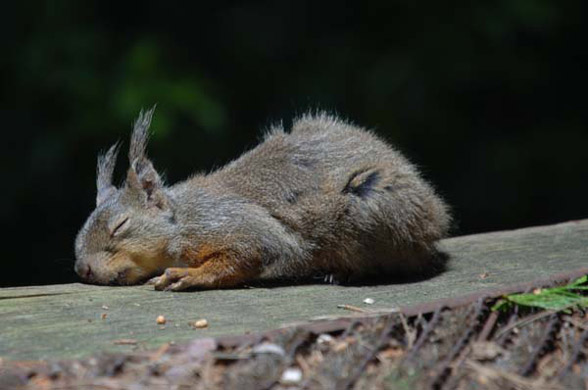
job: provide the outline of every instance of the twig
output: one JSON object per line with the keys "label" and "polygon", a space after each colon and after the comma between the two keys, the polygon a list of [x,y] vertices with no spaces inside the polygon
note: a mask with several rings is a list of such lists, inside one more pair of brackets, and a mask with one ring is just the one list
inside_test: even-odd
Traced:
{"label": "twig", "polygon": [[[470,324],[468,324],[465,330],[456,342],[440,364],[437,364],[434,370],[436,374],[431,381],[431,388],[441,389],[453,371],[459,367],[463,361],[465,355],[461,355],[461,352],[468,349],[468,343],[478,331],[480,327],[482,317],[487,309],[483,299],[479,299],[475,306],[471,307],[467,317]],[[460,355],[463,356],[459,359]]]}
{"label": "twig", "polygon": [[388,341],[389,335],[394,327],[397,323],[393,319],[393,317],[389,317],[388,320],[389,322],[386,326],[382,331],[378,340],[372,348],[365,348],[369,350],[364,356],[360,363],[356,367],[355,371],[350,374],[346,379],[341,382],[337,384],[336,388],[347,389],[351,388],[352,386],[359,378],[364,371],[367,365],[375,356],[379,350],[383,348]]}
{"label": "twig", "polygon": [[427,324],[425,328],[415,343],[413,348],[409,352],[407,356],[405,357],[404,362],[410,362],[416,355],[416,354],[424,344],[440,321],[441,317],[442,308],[438,308],[434,313],[432,318]]}
{"label": "twig", "polygon": [[503,379],[512,383],[514,388],[519,389],[538,390],[536,389],[549,390],[561,390],[561,387],[556,385],[551,385],[540,380],[530,380],[509,372],[491,368],[478,363],[469,359],[465,361],[465,365],[479,374],[490,379]]}
{"label": "twig", "polygon": [[547,327],[545,330],[541,339],[534,348],[534,350],[526,364],[519,370],[519,375],[526,377],[531,375],[536,369],[538,360],[548,352],[554,348],[553,341],[557,336],[560,329],[561,321],[557,314],[553,314],[550,319]]}
{"label": "twig", "polygon": [[584,353],[584,346],[588,341],[588,329],[585,329],[580,336],[579,340],[576,344],[572,353],[572,356],[561,370],[558,375],[559,378],[561,378],[567,374],[575,363],[579,360]]}
{"label": "twig", "polygon": [[489,337],[497,321],[499,315],[499,311],[494,311],[492,312],[491,312],[482,329],[479,335],[478,336],[478,341],[486,341]]}
{"label": "twig", "polygon": [[503,335],[509,332],[513,329],[517,327],[522,327],[527,325],[542,318],[547,317],[555,313],[555,311],[551,310],[540,312],[522,319],[504,327],[504,328],[497,332],[495,339],[497,339]]}
{"label": "twig", "polygon": [[118,339],[113,341],[113,344],[118,345],[135,345],[139,342],[135,339]]}
{"label": "twig", "polygon": [[416,339],[416,330],[414,329],[411,330],[408,325],[405,315],[403,313],[399,313],[400,318],[402,326],[406,336],[407,344],[407,350],[411,350],[414,345],[414,343]]}
{"label": "twig", "polygon": [[580,321],[579,321],[572,317],[568,315],[562,317],[567,322],[571,324],[575,327],[579,328],[583,330],[588,330],[588,323],[584,323]]}
{"label": "twig", "polygon": [[340,304],[342,305],[337,305],[337,308],[362,313],[369,313],[370,311],[356,306],[344,304]]}

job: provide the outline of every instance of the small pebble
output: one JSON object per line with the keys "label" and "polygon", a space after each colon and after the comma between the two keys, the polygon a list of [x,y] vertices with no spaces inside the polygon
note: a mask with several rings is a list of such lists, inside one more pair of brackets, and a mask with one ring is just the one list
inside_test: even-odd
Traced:
{"label": "small pebble", "polygon": [[253,353],[260,354],[275,354],[284,357],[286,354],[283,348],[280,346],[276,344],[270,343],[262,343],[262,344],[255,346],[252,350]]}
{"label": "small pebble", "polygon": [[192,326],[199,329],[208,327],[208,321],[205,319],[201,319],[196,321],[195,321]]}
{"label": "small pebble", "polygon": [[318,344],[328,344],[333,342],[334,340],[334,339],[331,335],[327,334],[321,334],[317,339]]}
{"label": "small pebble", "polygon": [[102,305],[102,309],[104,310],[108,310],[110,308],[106,305]]}
{"label": "small pebble", "polygon": [[294,384],[299,383],[302,379],[302,372],[299,368],[291,367],[292,368],[287,368],[282,374],[280,381],[285,384]]}
{"label": "small pebble", "polygon": [[370,305],[374,304],[375,300],[372,298],[367,298],[363,300],[364,303]]}
{"label": "small pebble", "polygon": [[159,315],[156,319],[156,323],[162,325],[166,323],[166,319],[163,315]]}

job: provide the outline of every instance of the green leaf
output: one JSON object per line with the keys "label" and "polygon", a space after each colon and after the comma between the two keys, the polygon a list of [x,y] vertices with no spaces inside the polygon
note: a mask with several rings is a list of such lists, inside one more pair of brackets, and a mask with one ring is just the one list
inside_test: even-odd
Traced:
{"label": "green leaf", "polygon": [[540,308],[550,310],[560,311],[579,306],[588,306],[588,297],[573,291],[581,290],[588,290],[588,286],[585,285],[588,280],[588,275],[586,275],[565,286],[536,290],[538,292],[519,294],[513,294],[505,296],[501,299],[493,306],[492,310],[504,310],[509,309],[512,304],[529,307]]}

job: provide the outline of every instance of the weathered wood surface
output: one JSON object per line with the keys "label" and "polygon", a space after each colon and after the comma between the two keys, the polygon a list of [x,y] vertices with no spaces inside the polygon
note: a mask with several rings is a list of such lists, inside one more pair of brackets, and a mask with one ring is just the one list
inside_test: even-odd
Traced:
{"label": "weathered wood surface", "polygon": [[[165,342],[177,342],[193,338],[263,331],[289,323],[308,320],[319,316],[345,314],[337,305],[346,304],[375,309],[382,309],[416,304],[435,299],[453,297],[483,289],[496,288],[516,283],[545,278],[558,273],[588,266],[588,219],[549,226],[452,238],[442,241],[441,246],[450,256],[449,266],[446,272],[428,280],[413,283],[355,287],[319,284],[313,285],[174,293],[153,291],[150,286],[122,287],[104,287],[75,284],[0,289],[0,357],[11,359],[36,359],[80,357],[99,351],[129,351],[135,348],[149,348]],[[206,317],[210,324],[207,329],[193,329],[187,322]],[[132,339],[137,340],[137,345],[115,345],[115,340]],[[164,328],[155,323],[157,315],[165,315],[167,322]],[[375,304],[368,307],[361,302],[367,297],[374,298]]]}

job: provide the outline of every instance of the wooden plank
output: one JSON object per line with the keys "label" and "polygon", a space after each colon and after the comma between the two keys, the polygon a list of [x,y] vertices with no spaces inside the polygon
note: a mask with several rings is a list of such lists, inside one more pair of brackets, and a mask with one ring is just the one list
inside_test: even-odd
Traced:
{"label": "wooden plank", "polygon": [[[122,287],[105,287],[73,284],[0,289],[0,357],[11,359],[36,359],[80,357],[99,351],[128,351],[152,347],[165,342],[177,342],[193,338],[261,331],[321,316],[343,314],[337,305],[346,304],[373,309],[384,309],[421,303],[436,299],[454,297],[483,289],[496,288],[516,283],[546,278],[554,274],[588,265],[588,219],[549,226],[452,238],[442,241],[441,246],[450,256],[448,271],[423,282],[354,287],[318,284],[312,285],[223,290],[182,293],[157,292],[148,286]],[[206,329],[194,329],[187,323],[205,317],[211,325]],[[135,339],[138,345],[114,345],[118,339]],[[164,315],[167,320],[165,327],[158,326],[155,320],[158,315]],[[361,302],[367,297],[374,298],[375,304],[368,307]]]}

